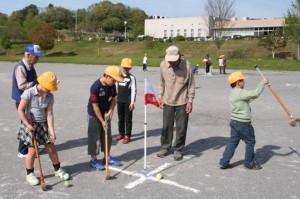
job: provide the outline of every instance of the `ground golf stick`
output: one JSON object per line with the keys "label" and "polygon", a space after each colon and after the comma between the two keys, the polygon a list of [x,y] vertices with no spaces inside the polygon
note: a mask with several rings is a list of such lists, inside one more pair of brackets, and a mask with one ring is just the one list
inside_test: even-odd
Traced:
{"label": "ground golf stick", "polygon": [[107,118],[105,118],[105,122],[107,126],[105,129],[104,127],[105,135],[105,169],[106,167],[105,176],[105,180],[111,179],[110,178],[110,173],[111,173],[109,169],[109,165],[108,160],[109,156],[107,155],[109,154],[108,149],[108,128],[109,128],[108,126],[108,122]]}
{"label": "ground golf stick", "polygon": [[[280,104],[290,118],[292,120],[289,122],[290,126],[295,126],[299,125],[300,121],[299,119],[294,117],[290,112],[279,96],[275,91],[271,85],[269,84],[268,83],[268,87],[274,96]],[[262,78],[265,78],[261,71],[260,70],[256,64],[255,68],[259,74],[260,74]]]}
{"label": "ground golf stick", "polygon": [[[36,133],[34,131],[32,132],[33,138],[35,151],[38,162],[38,165],[40,177],[41,183],[41,187],[43,191],[46,191],[46,185],[45,183],[43,174],[42,169],[40,158],[37,142]],[[33,120],[32,113],[30,113],[30,123],[33,127]]]}

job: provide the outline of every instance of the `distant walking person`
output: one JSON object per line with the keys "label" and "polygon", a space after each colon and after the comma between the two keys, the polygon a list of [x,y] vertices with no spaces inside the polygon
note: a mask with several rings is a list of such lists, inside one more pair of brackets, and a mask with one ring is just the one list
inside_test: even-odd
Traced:
{"label": "distant walking person", "polygon": [[[20,103],[21,97],[21,96],[24,91],[25,90],[34,86],[37,82],[37,74],[35,70],[35,65],[39,60],[40,57],[43,57],[43,53],[42,55],[39,45],[29,44],[25,46],[25,51],[24,56],[21,61],[18,62],[15,66],[12,76],[12,95],[11,97],[15,102],[17,110]],[[24,144],[24,142],[20,140],[19,143],[18,152],[18,157],[25,157],[28,151],[28,146]]]}
{"label": "distant walking person", "polygon": [[173,137],[173,133],[174,119],[176,123],[176,136],[175,141],[173,145],[174,150],[174,160],[178,161],[184,159],[181,152],[185,145],[187,130],[188,125],[189,115],[192,111],[192,105],[195,94],[195,87],[193,71],[190,63],[184,59],[181,59],[179,48],[175,46],[169,46],[166,51],[165,60],[162,61],[160,65],[160,75],[159,98],[160,107],[163,108],[163,126],[161,136],[161,151],[156,155],[161,158],[166,156],[170,153]]}
{"label": "distant walking person", "polygon": [[251,123],[252,114],[251,113],[251,109],[249,103],[260,96],[264,89],[265,85],[269,83],[269,80],[265,78],[261,81],[255,89],[250,91],[244,90],[245,82],[245,76],[240,72],[234,72],[228,77],[228,81],[232,89],[229,98],[231,105],[231,118],[230,125],[231,129],[229,142],[228,142],[222,157],[219,161],[220,169],[227,169],[232,167],[230,161],[233,156],[236,149],[241,139],[246,143],[244,166],[249,169],[258,170],[262,168],[259,163],[254,160],[254,147],[256,142],[254,129]]}
{"label": "distant walking person", "polygon": [[225,56],[221,55],[219,57],[218,63],[219,61],[219,74],[223,74],[224,70],[224,62],[223,57]]}
{"label": "distant walking person", "polygon": [[122,140],[123,138],[123,144],[127,144],[131,141],[132,125],[132,119],[137,90],[136,83],[136,78],[129,72],[132,68],[132,60],[129,58],[124,58],[121,62],[121,66],[123,70],[122,73],[122,77],[124,78],[124,82],[116,82],[118,95],[117,96],[117,102],[118,116],[119,120],[118,125],[119,134],[117,135],[116,140]]}
{"label": "distant walking person", "polygon": [[206,75],[212,75],[212,64],[211,59],[209,54],[207,54],[204,59],[203,62],[205,66],[205,69]]}
{"label": "distant walking person", "polygon": [[147,71],[147,63],[148,57],[147,59],[147,54],[145,54],[143,60],[143,70],[144,72]]}

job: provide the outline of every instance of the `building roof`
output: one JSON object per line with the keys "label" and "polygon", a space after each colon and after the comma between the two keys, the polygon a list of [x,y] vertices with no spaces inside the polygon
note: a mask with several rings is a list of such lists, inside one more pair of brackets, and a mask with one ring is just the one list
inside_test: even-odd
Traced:
{"label": "building roof", "polygon": [[234,21],[230,21],[230,24],[229,22],[228,27],[233,28],[243,28],[260,27],[281,27],[284,25],[285,19],[283,18],[277,18],[275,19],[264,19],[252,20]]}

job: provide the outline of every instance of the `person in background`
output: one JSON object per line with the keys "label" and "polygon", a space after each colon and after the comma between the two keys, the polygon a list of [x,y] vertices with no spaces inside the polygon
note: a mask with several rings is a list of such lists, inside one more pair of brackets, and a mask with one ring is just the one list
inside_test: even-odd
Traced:
{"label": "person in background", "polygon": [[[33,44],[29,44],[25,46],[25,50],[24,57],[15,65],[12,76],[12,93],[11,97],[15,102],[16,108],[17,110],[21,99],[21,96],[24,91],[25,90],[34,86],[37,82],[37,74],[35,68],[35,66],[39,60],[39,58],[43,57],[43,54],[41,52],[40,46]],[[23,158],[24,156],[25,158],[28,151],[28,146],[24,144],[24,142],[20,140],[19,142],[18,151],[18,157]]]}
{"label": "person in background", "polygon": [[118,95],[117,96],[117,105],[119,122],[118,123],[118,127],[119,133],[116,138],[118,141],[123,139],[123,144],[127,144],[131,141],[132,125],[132,119],[133,115],[134,105],[136,98],[137,89],[136,84],[136,78],[129,72],[132,68],[132,60],[129,58],[125,58],[121,60],[122,74],[123,79],[124,77],[124,82],[116,82]]}
{"label": "person in background", "polygon": [[193,66],[192,69],[194,75],[198,75],[199,73],[199,64],[196,64],[196,66]]}
{"label": "person in background", "polygon": [[147,63],[148,57],[147,59],[147,54],[145,54],[143,60],[143,70],[144,72],[147,71]]}
{"label": "person in background", "polygon": [[227,60],[225,55],[223,55],[223,74],[225,75],[226,74]]}
{"label": "person in background", "polygon": [[218,60],[219,64],[219,74],[223,74],[224,70],[224,60],[223,59],[224,55],[220,55]]}

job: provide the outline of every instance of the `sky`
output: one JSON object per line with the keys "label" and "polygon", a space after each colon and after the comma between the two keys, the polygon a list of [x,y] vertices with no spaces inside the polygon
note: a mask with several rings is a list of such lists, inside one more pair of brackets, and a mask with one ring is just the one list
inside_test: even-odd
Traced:
{"label": "sky", "polygon": [[[145,11],[147,15],[157,15],[169,17],[182,17],[203,16],[205,15],[204,6],[206,0],[111,0],[112,3],[122,3],[132,8],[139,8]],[[235,0],[235,8],[236,16],[240,21],[242,17],[259,18],[276,18],[283,17],[287,13],[287,9],[291,7],[293,0]],[[78,1],[74,0],[32,0],[28,1],[24,0],[0,0],[0,12],[10,15],[13,11],[20,10],[29,5],[33,4],[39,7],[47,7],[50,3],[56,6],[60,6],[68,9],[73,10],[84,8],[88,8],[92,4],[101,2],[101,0],[82,0]]]}

